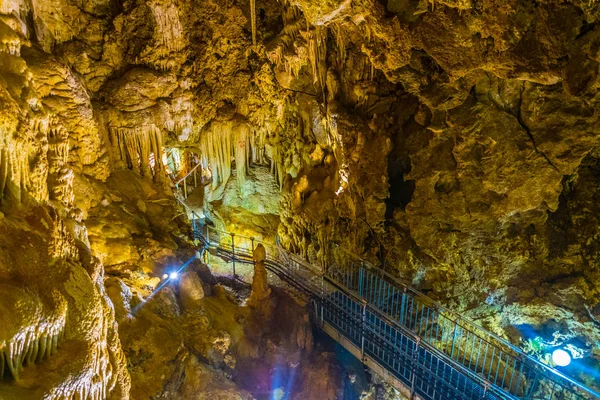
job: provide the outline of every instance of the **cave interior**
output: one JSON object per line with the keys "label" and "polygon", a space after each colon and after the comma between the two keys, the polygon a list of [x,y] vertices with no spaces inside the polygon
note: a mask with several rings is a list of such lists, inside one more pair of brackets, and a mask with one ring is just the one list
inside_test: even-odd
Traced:
{"label": "cave interior", "polygon": [[[524,399],[593,399],[600,394],[600,4],[593,0],[0,0],[0,400],[255,399],[261,400]],[[380,359],[368,345],[376,334],[389,338],[394,326],[424,350],[433,352],[485,388],[481,395],[433,395],[400,376],[398,364],[416,370],[420,355],[406,362],[396,350]],[[429,384],[440,381],[450,390],[466,390],[436,369]],[[479,365],[482,339],[495,351]],[[383,334],[372,327],[378,317],[387,324]],[[522,373],[513,358],[536,373]],[[508,372],[521,382],[499,381]]]}

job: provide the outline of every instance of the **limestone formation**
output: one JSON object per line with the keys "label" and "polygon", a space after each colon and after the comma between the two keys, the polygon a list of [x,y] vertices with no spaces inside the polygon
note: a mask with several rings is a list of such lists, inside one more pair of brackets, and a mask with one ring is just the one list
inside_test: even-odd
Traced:
{"label": "limestone formation", "polygon": [[[255,240],[279,246],[317,265],[337,265],[346,257],[361,256],[544,361],[550,348],[569,345],[579,364],[570,375],[597,389],[599,383],[588,373],[600,363],[600,149],[600,4],[595,0],[408,0],[202,0],[5,0],[0,3],[0,399],[248,398],[274,394],[270,382],[260,380],[285,357],[318,366],[313,371],[301,364],[293,398],[336,397],[343,374],[330,354],[319,354],[303,315],[266,276],[264,247],[257,245],[252,289],[218,275],[216,255],[205,258],[214,265],[198,267],[199,241],[194,242],[189,217],[195,213],[194,229],[235,232],[241,250],[250,252]],[[183,196],[178,184],[194,167],[199,174]],[[187,271],[175,283],[167,275],[190,260]],[[189,196],[198,203],[184,207],[179,203]],[[258,309],[263,316],[260,325],[252,316]]]}
{"label": "limestone formation", "polygon": [[253,251],[254,271],[252,282],[252,289],[249,301],[249,306],[263,312],[268,311],[270,304],[269,298],[271,294],[271,290],[269,287],[266,266],[265,267],[266,257],[266,249],[260,242]]}
{"label": "limestone formation", "polygon": [[204,292],[201,281],[197,274],[191,270],[182,274],[180,278],[179,290],[179,294],[183,308],[186,310],[192,310],[201,306],[200,302],[204,297]]}

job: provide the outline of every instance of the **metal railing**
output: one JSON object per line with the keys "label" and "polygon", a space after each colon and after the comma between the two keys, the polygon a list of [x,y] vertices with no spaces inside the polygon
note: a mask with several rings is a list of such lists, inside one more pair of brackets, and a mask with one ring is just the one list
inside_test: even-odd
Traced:
{"label": "metal railing", "polygon": [[203,183],[201,174],[198,178],[197,169],[203,165],[199,163],[192,168],[185,176],[178,180],[174,182],[177,191],[181,193],[184,200],[189,196],[188,187],[194,189]]}
{"label": "metal railing", "polygon": [[522,350],[465,318],[443,307],[425,295],[371,264],[341,249],[332,247],[321,266],[315,266],[275,245],[244,236],[231,234],[208,226],[200,226],[200,220],[192,216],[194,235],[209,252],[233,264],[234,278],[236,263],[252,264],[252,251],[259,242],[267,249],[267,269],[315,305],[315,314],[322,324],[327,323],[359,348],[363,357],[368,356],[391,373],[414,393],[426,399],[543,399],[572,400],[600,398],[597,393],[526,354]]}
{"label": "metal railing", "polygon": [[454,361],[485,380],[488,385],[498,387],[515,398],[534,399],[581,399],[600,398],[599,394],[530,356],[514,345],[458,314],[445,308],[427,296],[377,267],[355,255],[338,247],[332,246],[324,262],[325,273],[332,279],[349,290],[396,323],[408,329],[422,340],[428,343]]}

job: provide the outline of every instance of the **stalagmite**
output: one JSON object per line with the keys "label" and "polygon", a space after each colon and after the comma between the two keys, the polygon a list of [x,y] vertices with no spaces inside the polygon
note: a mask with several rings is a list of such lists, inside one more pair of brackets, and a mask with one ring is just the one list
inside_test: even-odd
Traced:
{"label": "stalagmite", "polygon": [[266,258],[266,249],[260,242],[256,247],[253,252],[254,271],[252,283],[252,288],[250,297],[248,304],[254,311],[259,313],[260,316],[265,317],[269,316],[272,311],[272,304],[269,299],[271,295],[271,289],[269,288],[267,271],[265,266]]}

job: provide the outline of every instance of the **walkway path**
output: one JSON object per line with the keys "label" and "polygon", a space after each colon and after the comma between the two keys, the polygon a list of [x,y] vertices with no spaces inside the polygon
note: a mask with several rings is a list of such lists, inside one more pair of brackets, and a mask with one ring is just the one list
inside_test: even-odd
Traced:
{"label": "walkway path", "polygon": [[[527,355],[523,351],[475,324],[444,308],[431,299],[363,260],[355,259],[344,251],[331,249],[329,259],[323,266],[313,265],[279,247],[263,243],[267,250],[267,269],[287,284],[290,290],[310,305],[314,318],[322,329],[388,382],[408,397],[431,400],[454,399],[600,399],[599,394]],[[208,257],[218,257],[232,264],[234,276],[236,264],[252,264],[252,251],[258,241],[250,238],[238,236],[200,225],[200,219],[193,216],[194,236],[208,252]]]}

